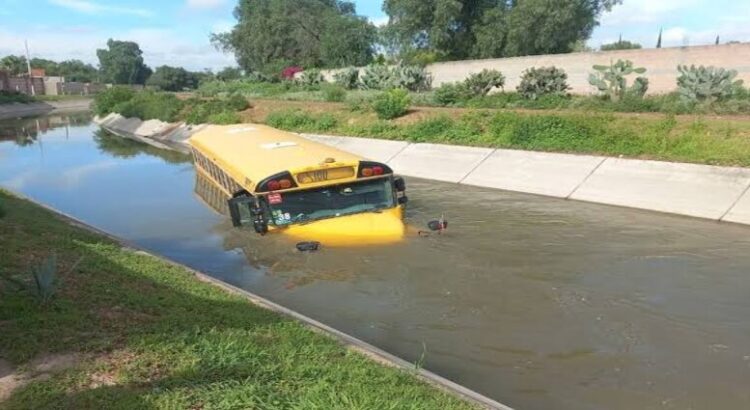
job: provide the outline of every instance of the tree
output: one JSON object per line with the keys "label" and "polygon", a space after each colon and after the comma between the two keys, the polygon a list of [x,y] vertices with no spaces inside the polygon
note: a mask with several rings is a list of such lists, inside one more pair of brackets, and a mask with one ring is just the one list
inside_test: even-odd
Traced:
{"label": "tree", "polygon": [[89,83],[98,81],[98,70],[93,66],[78,60],[73,59],[60,62],[58,65],[58,75],[65,77],[66,81],[75,82],[80,82]]}
{"label": "tree", "polygon": [[240,67],[249,73],[259,71],[277,76],[284,67],[295,65],[306,67],[332,67],[352,65],[366,65],[371,61],[376,34],[376,28],[364,18],[357,15],[352,2],[338,0],[241,0],[233,13],[239,22],[229,33],[213,33],[210,38],[217,48],[234,53]]}
{"label": "tree", "polygon": [[637,43],[624,40],[621,38],[616,42],[601,45],[601,51],[625,50],[634,49],[640,49],[643,47]]}
{"label": "tree", "polygon": [[0,69],[3,70],[8,71],[9,74],[15,76],[23,74],[27,74],[28,69],[27,67],[26,58],[22,56],[9,55],[0,59]]}
{"label": "tree", "polygon": [[656,46],[657,49],[662,48],[662,28],[660,28],[659,34]]}
{"label": "tree", "polygon": [[107,49],[98,49],[97,54],[100,64],[100,72],[103,81],[116,84],[144,84],[151,73],[151,69],[146,66],[143,61],[142,52],[137,43],[126,41],[120,41],[109,39],[107,43]]}
{"label": "tree", "polygon": [[480,58],[570,52],[576,43],[589,38],[602,12],[621,2],[620,0],[403,0],[385,0],[383,8],[389,16],[389,24],[386,31],[392,43],[397,43],[402,54],[417,49],[433,51],[445,59]]}
{"label": "tree", "polygon": [[215,77],[220,80],[225,81],[235,80],[239,79],[243,77],[243,73],[241,68],[235,67],[226,67],[221,70],[215,74]]}
{"label": "tree", "polygon": [[198,83],[198,77],[194,74],[181,67],[173,67],[165,65],[163,66],[157,67],[153,74],[148,78],[146,84],[167,91],[181,91],[185,89],[193,89],[197,87]]}
{"label": "tree", "polygon": [[45,75],[50,76],[56,76],[60,75],[59,72],[59,67],[57,62],[51,60],[40,58],[33,58],[29,61],[32,68],[41,69],[45,69]]}

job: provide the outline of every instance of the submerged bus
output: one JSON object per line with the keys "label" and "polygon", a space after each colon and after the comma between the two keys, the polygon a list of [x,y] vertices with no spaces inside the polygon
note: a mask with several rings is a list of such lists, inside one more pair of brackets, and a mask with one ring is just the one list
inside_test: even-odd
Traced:
{"label": "submerged bus", "polygon": [[403,179],[394,175],[390,167],[295,135],[255,123],[223,126],[208,126],[189,139],[197,170],[221,190],[226,197],[229,212],[234,226],[251,226],[260,234],[271,232],[284,234],[298,241],[314,241],[333,246],[350,246],[393,243],[404,238],[403,206],[407,201]]}

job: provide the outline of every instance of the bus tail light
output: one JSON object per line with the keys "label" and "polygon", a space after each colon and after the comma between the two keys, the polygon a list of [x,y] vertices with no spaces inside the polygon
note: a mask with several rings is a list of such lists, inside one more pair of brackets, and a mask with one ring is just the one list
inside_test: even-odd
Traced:
{"label": "bus tail light", "polygon": [[297,187],[297,185],[289,172],[283,172],[272,176],[260,182],[257,187],[256,192],[268,192],[287,189],[293,188]]}
{"label": "bus tail light", "polygon": [[389,174],[393,172],[390,167],[384,164],[375,162],[365,161],[360,161],[359,166],[358,178],[365,178],[382,175]]}

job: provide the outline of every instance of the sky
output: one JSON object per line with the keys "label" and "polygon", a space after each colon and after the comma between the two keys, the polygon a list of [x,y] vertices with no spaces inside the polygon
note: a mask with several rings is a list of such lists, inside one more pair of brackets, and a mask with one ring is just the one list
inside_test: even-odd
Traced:
{"label": "sky", "polygon": [[[137,41],[144,52],[144,60],[152,67],[163,65],[182,66],[192,70],[215,69],[235,65],[234,56],[216,51],[209,42],[209,33],[228,31],[235,22],[232,12],[238,0],[0,0],[0,56],[24,53],[24,40],[28,40],[31,55],[59,61],[73,58],[97,65],[95,50],[104,47],[108,38]],[[601,23],[587,44],[594,47],[617,40],[620,35],[627,40],[639,42],[645,47],[654,47],[660,27],[664,30],[663,47],[676,46],[713,44],[718,34],[722,41],[750,41],[750,0],[626,0],[601,17]],[[382,0],[355,0],[359,14],[367,17],[377,24],[382,24],[388,20],[381,9]]]}

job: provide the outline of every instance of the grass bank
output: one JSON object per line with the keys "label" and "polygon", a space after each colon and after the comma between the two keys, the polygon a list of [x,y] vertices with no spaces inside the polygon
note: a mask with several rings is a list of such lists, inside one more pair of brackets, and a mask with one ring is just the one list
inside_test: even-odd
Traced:
{"label": "grass bank", "polygon": [[4,91],[0,91],[0,105],[5,104],[19,103],[26,104],[36,102],[39,100],[36,98],[22,93],[6,91],[2,90]]}
{"label": "grass bank", "polygon": [[297,132],[321,133],[449,144],[502,148],[592,154],[730,166],[750,166],[750,121],[743,117],[679,116],[659,114],[641,114],[589,113],[570,111],[505,111],[478,109],[425,108],[412,110],[407,116],[391,121],[378,120],[374,113],[342,104],[322,103],[316,104],[306,103],[302,109],[298,104],[256,100],[253,108],[244,113],[244,120],[254,122],[263,122],[275,127]]}
{"label": "grass bank", "polygon": [[[297,323],[195,279],[188,271],[122,248],[103,238],[68,224],[44,209],[0,191],[3,214],[0,221],[0,356],[31,377],[0,406],[7,409],[50,408],[207,408],[222,409],[251,408],[274,409],[469,409],[470,405],[415,379],[412,374],[378,364]],[[38,266],[53,250],[56,254],[59,275],[55,294],[45,303],[30,289],[32,267]],[[48,357],[62,354],[75,358],[53,371],[37,364],[55,362]]]}

